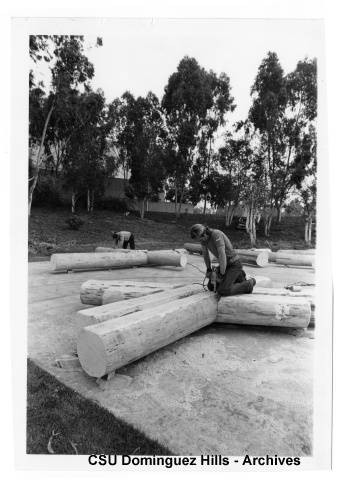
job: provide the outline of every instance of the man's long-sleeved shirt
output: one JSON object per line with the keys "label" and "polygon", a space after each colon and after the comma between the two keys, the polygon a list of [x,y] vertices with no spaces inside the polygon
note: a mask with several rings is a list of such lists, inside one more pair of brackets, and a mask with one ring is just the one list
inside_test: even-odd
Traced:
{"label": "man's long-sleeved shirt", "polygon": [[124,241],[128,241],[130,239],[131,233],[132,232],[124,231],[119,231],[121,232],[117,232],[118,238],[114,239],[114,247],[117,248],[122,248],[124,243]]}
{"label": "man's long-sleeved shirt", "polygon": [[211,267],[211,263],[209,254],[209,250],[219,261],[219,265],[220,273],[222,276],[226,270],[227,264],[231,264],[240,259],[233,247],[228,237],[221,231],[216,229],[212,229],[207,241],[201,240],[203,256],[206,266],[209,270]]}

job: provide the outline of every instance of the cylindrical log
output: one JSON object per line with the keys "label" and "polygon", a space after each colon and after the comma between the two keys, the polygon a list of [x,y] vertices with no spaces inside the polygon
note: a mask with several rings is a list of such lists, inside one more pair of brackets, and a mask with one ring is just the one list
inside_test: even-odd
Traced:
{"label": "cylindrical log", "polygon": [[54,254],[52,255],[50,260],[53,272],[66,272],[70,270],[76,271],[79,270],[102,270],[114,268],[126,268],[134,266],[147,265],[147,254],[144,252],[133,250],[126,250],[125,253],[117,252],[105,252],[99,253],[95,252],[87,253],[76,253]]}
{"label": "cylindrical log", "polygon": [[276,256],[276,260],[275,260],[277,264],[296,266],[304,266],[313,267],[314,265],[315,257],[312,255],[308,255],[280,254],[277,252]]}
{"label": "cylindrical log", "polygon": [[279,256],[282,255],[308,255],[310,256],[315,255],[315,249],[309,249],[299,250],[295,249],[287,250],[281,249],[276,252]]}
{"label": "cylindrical log", "polygon": [[174,251],[175,250],[161,250],[157,251],[147,251],[148,265],[165,266],[173,266],[180,267],[184,268],[187,263],[187,257],[184,255]]}
{"label": "cylindrical log", "polygon": [[106,303],[110,303],[128,298],[136,297],[170,289],[175,287],[175,285],[164,283],[141,282],[130,280],[121,281],[117,280],[88,280],[81,285],[80,294],[81,303],[93,305],[102,305],[104,292],[110,289],[110,292],[106,295],[105,300]]}
{"label": "cylindrical log", "polygon": [[294,292],[288,289],[282,288],[270,288],[258,287],[256,285],[253,291],[253,294],[258,295],[281,296],[296,298],[303,298],[309,301],[311,307],[314,308],[315,305],[314,288],[304,288],[300,291]]}
{"label": "cylindrical log", "polygon": [[217,322],[223,323],[253,325],[274,326],[284,327],[303,328],[308,327],[311,316],[311,307],[308,299],[295,297],[254,294],[250,295],[242,295],[226,297],[221,297],[218,305]]}
{"label": "cylindrical log", "polygon": [[265,287],[269,289],[273,286],[272,280],[270,278],[262,276],[253,275],[256,281],[256,286],[255,284],[254,289],[260,288],[261,287]]}
{"label": "cylindrical log", "polygon": [[217,311],[217,298],[212,292],[204,292],[190,297],[174,301],[143,311],[134,313],[84,328],[80,333],[77,344],[77,352],[81,366],[88,375],[98,378],[145,356],[194,332],[211,323],[215,320]]}
{"label": "cylindrical log", "polygon": [[268,295],[272,296],[286,296],[298,298],[302,298],[307,299],[309,303],[311,308],[311,314],[310,321],[308,327],[313,328],[315,325],[315,308],[314,287],[302,287],[302,290],[298,292],[294,292],[290,290],[282,288],[264,288],[256,285],[254,289],[252,294]]}
{"label": "cylindrical log", "polygon": [[[103,247],[99,246],[95,248],[95,252],[97,253],[108,252],[118,252],[127,253],[131,250],[127,249],[124,249],[108,247]],[[133,251],[142,252],[147,252],[147,250],[142,250],[138,249]]]}
{"label": "cylindrical log", "polygon": [[148,309],[160,305],[196,294],[202,292],[202,286],[193,284],[186,286],[175,288],[162,292],[122,301],[106,304],[105,300],[111,289],[109,289],[103,292],[103,305],[79,311],[76,315],[75,320],[76,327],[79,332],[83,327],[105,321],[135,312]]}
{"label": "cylindrical log", "polygon": [[269,259],[268,253],[266,250],[264,251],[247,250],[239,249],[234,250],[236,251],[236,252],[239,256],[241,261],[245,263],[247,263],[261,267],[263,267],[267,266]]}
{"label": "cylindrical log", "polygon": [[268,254],[268,258],[269,262],[275,262],[276,254],[276,252],[272,252],[271,249],[267,248],[263,248],[261,249],[253,249],[254,251],[263,252],[261,251],[266,251]]}
{"label": "cylindrical log", "polygon": [[202,254],[202,249],[201,244],[193,243],[186,243],[185,242],[184,247],[187,251],[191,253]]}

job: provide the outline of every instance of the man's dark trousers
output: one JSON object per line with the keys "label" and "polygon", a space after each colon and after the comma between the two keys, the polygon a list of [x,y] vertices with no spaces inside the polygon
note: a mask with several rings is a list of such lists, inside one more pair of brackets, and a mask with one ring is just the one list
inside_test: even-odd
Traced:
{"label": "man's dark trousers", "polygon": [[131,247],[129,248],[134,250],[135,248],[134,236],[132,233],[129,239],[130,240],[125,240],[123,243],[123,249],[127,249],[128,245]]}
{"label": "man's dark trousers", "polygon": [[[246,280],[246,276],[243,270],[242,265],[240,261],[236,261],[232,264],[227,266],[226,271],[217,287],[217,293],[222,296],[229,296],[239,294],[251,293],[253,288],[252,283],[248,280]],[[212,291],[214,290],[214,287],[209,280],[208,285],[208,289]]]}

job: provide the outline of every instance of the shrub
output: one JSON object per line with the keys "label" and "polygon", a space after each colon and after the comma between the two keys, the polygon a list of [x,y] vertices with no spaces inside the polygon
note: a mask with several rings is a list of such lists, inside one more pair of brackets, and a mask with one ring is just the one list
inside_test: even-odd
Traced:
{"label": "shrub", "polygon": [[50,206],[54,207],[62,205],[61,187],[57,180],[53,176],[47,175],[45,176],[40,176],[37,184],[33,194],[32,206]]}
{"label": "shrub", "polygon": [[75,230],[79,230],[82,225],[84,224],[84,220],[80,219],[82,218],[76,215],[73,215],[71,216],[65,220],[66,224],[68,225],[70,229]]}
{"label": "shrub", "polygon": [[38,255],[36,254],[45,255],[49,255],[57,251],[57,246],[55,243],[32,240],[29,240],[28,247],[28,251],[30,255]]}

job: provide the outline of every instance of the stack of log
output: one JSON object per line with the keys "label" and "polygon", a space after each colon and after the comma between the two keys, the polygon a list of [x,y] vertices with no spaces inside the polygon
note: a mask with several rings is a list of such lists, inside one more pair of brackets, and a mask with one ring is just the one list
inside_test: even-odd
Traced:
{"label": "stack of log", "polygon": [[171,266],[185,268],[187,261],[187,257],[182,252],[173,250],[165,250],[153,251],[141,250],[113,249],[106,251],[106,246],[101,248],[105,250],[87,253],[75,253],[53,254],[50,260],[53,273],[66,273],[69,271],[74,271],[107,270],[115,268],[127,268],[139,266]]}
{"label": "stack of log", "polygon": [[[100,306],[84,310],[78,312],[75,320],[78,337],[77,350],[80,363],[87,374],[94,377],[100,377],[143,357],[216,321],[220,323],[231,324],[307,328],[314,317],[314,302],[312,289],[307,289],[300,292],[292,292],[285,289],[267,288],[256,285],[252,294],[218,298],[214,293],[203,290],[201,285],[196,284],[185,286],[158,284],[136,285],[124,285],[124,288],[132,287],[136,292],[128,299],[127,295],[122,296],[126,299],[104,304],[104,296],[112,295],[111,299],[120,296],[114,294],[114,290],[121,292],[121,287],[113,282],[88,281],[81,288],[82,301]],[[143,287],[145,295],[137,297]],[[147,289],[153,290],[152,294],[146,293]]]}
{"label": "stack of log", "polygon": [[[269,249],[235,249],[240,258],[243,263],[261,267],[267,266],[269,262],[273,262],[282,265],[299,266],[314,267],[315,257],[315,249],[305,250],[278,250],[277,252],[273,252]],[[202,255],[202,248],[200,244],[192,243],[185,243],[184,248],[190,253]]]}

